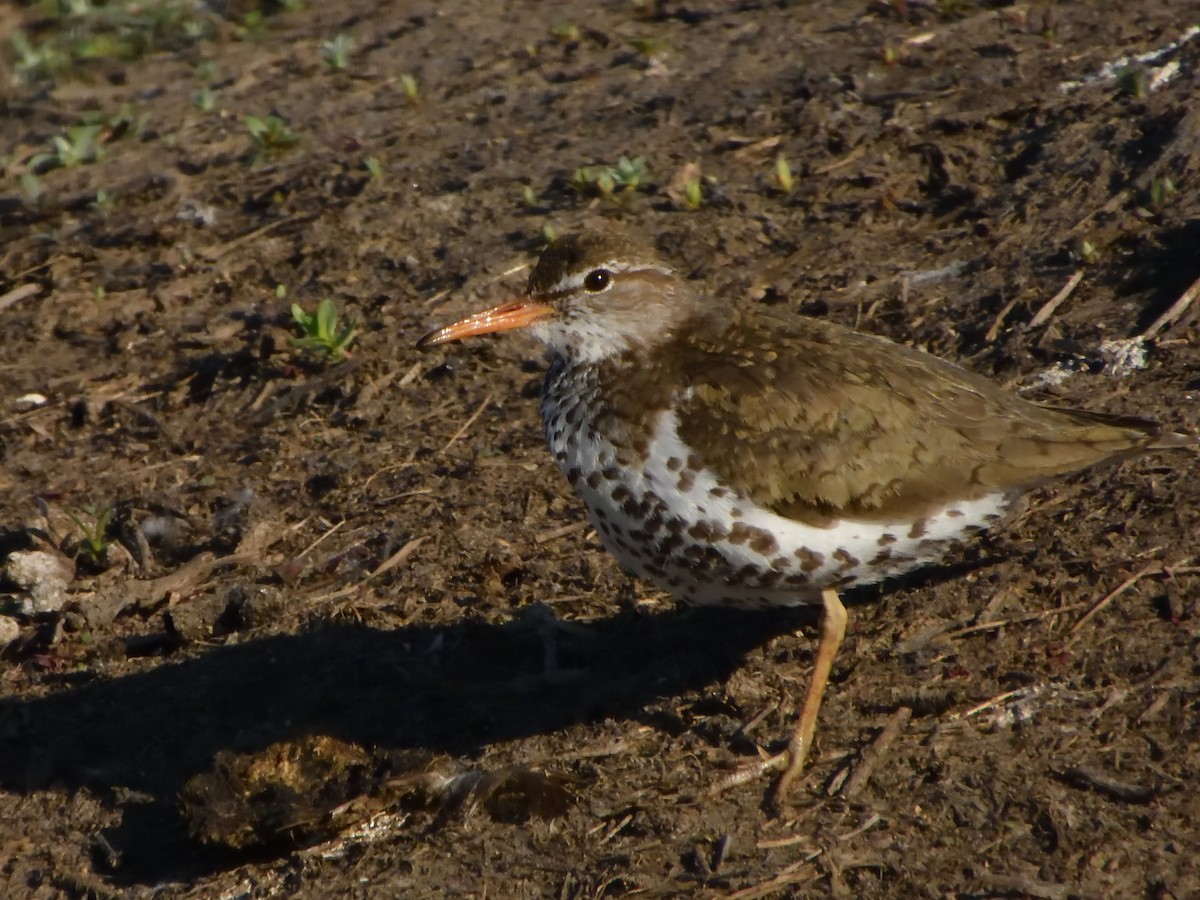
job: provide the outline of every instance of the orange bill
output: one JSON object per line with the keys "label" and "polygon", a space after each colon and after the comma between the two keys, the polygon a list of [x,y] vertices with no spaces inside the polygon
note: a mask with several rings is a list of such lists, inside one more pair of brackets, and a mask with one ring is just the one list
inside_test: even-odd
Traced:
{"label": "orange bill", "polygon": [[418,349],[425,349],[445,343],[481,334],[505,331],[525,327],[550,316],[554,311],[552,307],[525,299],[521,299],[505,303],[481,312],[455,323],[435,330],[424,336],[417,344]]}

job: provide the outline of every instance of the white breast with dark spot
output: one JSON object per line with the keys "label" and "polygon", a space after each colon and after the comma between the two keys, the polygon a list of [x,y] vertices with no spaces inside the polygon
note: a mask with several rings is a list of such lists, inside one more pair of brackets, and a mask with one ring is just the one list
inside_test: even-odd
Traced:
{"label": "white breast with dark spot", "polygon": [[[552,389],[545,396],[542,410],[550,451],[586,505],[603,544],[627,570],[689,603],[756,607],[816,603],[821,590],[873,583],[940,561],[955,545],[997,521],[1010,502],[1003,493],[951,504],[924,517],[919,523],[842,520],[831,527],[813,526],[777,515],[727,487],[680,439],[676,412],[667,409],[659,413],[646,460],[642,466],[620,466],[615,447],[586,420],[586,402],[569,404]],[[566,416],[574,408],[574,423]]]}

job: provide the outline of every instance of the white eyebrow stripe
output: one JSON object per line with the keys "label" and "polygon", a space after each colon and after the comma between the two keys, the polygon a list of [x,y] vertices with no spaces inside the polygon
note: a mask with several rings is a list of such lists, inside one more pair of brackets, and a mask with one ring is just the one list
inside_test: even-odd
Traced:
{"label": "white eyebrow stripe", "polygon": [[572,274],[562,279],[551,289],[553,293],[572,291],[582,287],[586,276],[597,269],[605,269],[615,274],[633,271],[653,271],[668,277],[675,274],[673,269],[665,265],[641,263],[632,263],[613,259],[602,262],[590,267],[586,271]]}

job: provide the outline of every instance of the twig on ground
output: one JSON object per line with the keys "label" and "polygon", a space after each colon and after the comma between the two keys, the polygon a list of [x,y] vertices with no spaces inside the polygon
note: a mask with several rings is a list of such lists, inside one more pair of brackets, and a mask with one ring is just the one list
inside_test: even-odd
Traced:
{"label": "twig on ground", "polygon": [[1029,324],[1030,328],[1038,327],[1048,321],[1054,313],[1068,298],[1082,280],[1085,272],[1081,269],[1074,273],[1066,283],[1035,315]]}
{"label": "twig on ground", "polygon": [[1082,627],[1117,598],[1144,577],[1153,573],[1163,571],[1163,563],[1155,561],[1148,564],[1129,577],[1116,588],[1097,601],[1071,628],[1069,640],[1075,639]]}
{"label": "twig on ground", "polygon": [[1142,804],[1151,802],[1158,795],[1158,790],[1154,788],[1120,781],[1097,771],[1086,767],[1073,767],[1061,773],[1060,777],[1067,782],[1076,786],[1094,789],[1114,799],[1126,802]]}
{"label": "twig on ground", "polygon": [[1151,340],[1177,322],[1200,295],[1200,277],[1187,288],[1182,295],[1139,336],[1140,340],[1146,341]]}
{"label": "twig on ground", "polygon": [[865,786],[894,741],[904,729],[912,717],[913,711],[910,707],[901,706],[893,712],[876,738],[863,752],[861,761],[838,792],[842,796],[848,799],[855,797]]}
{"label": "twig on ground", "polygon": [[492,401],[494,395],[488,394],[483,401],[465,422],[440,450],[439,453],[443,453],[448,449],[468,432],[470,428],[477,420]]}

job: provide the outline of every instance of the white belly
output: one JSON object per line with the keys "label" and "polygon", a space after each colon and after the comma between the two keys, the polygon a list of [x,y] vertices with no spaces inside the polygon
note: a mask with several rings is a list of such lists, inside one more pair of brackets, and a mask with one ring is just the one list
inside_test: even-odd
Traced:
{"label": "white belly", "polygon": [[800,523],[763,509],[723,485],[710,469],[687,470],[688,448],[679,440],[676,414],[668,410],[660,414],[644,468],[618,465],[616,450],[604,437],[584,427],[564,427],[561,410],[548,400],[543,410],[551,452],[584,501],[603,544],[627,570],[690,603],[756,607],[813,603],[823,589],[868,584],[940,561],[959,542],[996,521],[1009,503],[1001,493],[956,503],[930,514],[915,527],[912,522],[844,521],[827,528]]}

